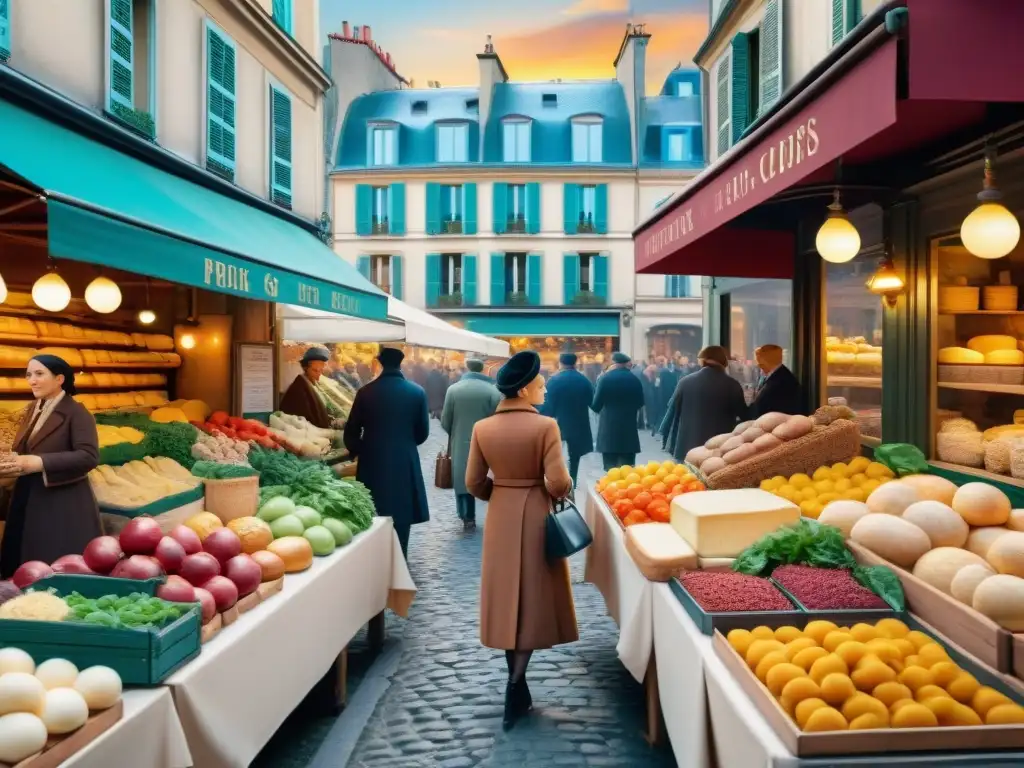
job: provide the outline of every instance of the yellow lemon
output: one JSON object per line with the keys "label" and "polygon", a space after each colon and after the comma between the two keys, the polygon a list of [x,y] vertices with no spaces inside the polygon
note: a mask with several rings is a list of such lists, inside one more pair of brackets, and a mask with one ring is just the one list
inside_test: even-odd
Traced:
{"label": "yellow lemon", "polygon": [[901,658],[905,659],[910,656],[916,655],[917,648],[909,641],[904,638],[897,638],[889,640],[895,648],[896,647],[900,654]]}
{"label": "yellow lemon", "polygon": [[882,721],[887,724],[889,719],[889,710],[883,702],[866,693],[854,692],[846,699],[842,709],[842,714],[849,720],[853,720],[865,714],[874,714]]}
{"label": "yellow lemon", "polygon": [[907,636],[910,632],[909,628],[903,621],[893,618],[886,618],[878,621],[875,626],[881,636],[889,638],[902,638]]}
{"label": "yellow lemon", "polygon": [[800,652],[808,648],[818,647],[812,638],[801,636],[786,643],[786,647],[784,651],[789,661],[793,661],[794,657]]}
{"label": "yellow lemon", "polygon": [[934,713],[921,703],[908,703],[893,714],[890,723],[892,728],[918,728],[937,727],[938,721]]}
{"label": "yellow lemon", "polygon": [[837,625],[830,621],[824,620],[812,620],[804,627],[804,635],[813,639],[820,645],[822,645],[826,635],[835,630],[838,629]]}
{"label": "yellow lemon", "polygon": [[803,730],[809,732],[839,731],[848,729],[848,724],[846,720],[839,711],[832,707],[826,706],[814,710],[808,718]]}
{"label": "yellow lemon", "polygon": [[938,662],[949,660],[948,654],[942,646],[937,643],[932,642],[918,649],[918,655],[922,662],[926,662],[929,667]]}
{"label": "yellow lemon", "polygon": [[814,489],[820,494],[827,493],[835,492],[835,483],[830,479],[816,481],[813,485]]}
{"label": "yellow lemon", "polygon": [[980,688],[974,695],[971,701],[971,705],[975,712],[984,719],[992,708],[999,705],[1013,703],[1009,698],[1000,692],[990,687],[985,686]]}
{"label": "yellow lemon", "polygon": [[[949,720],[953,718],[957,707],[960,706],[957,702],[947,696],[932,696],[932,697],[918,700],[923,704],[935,715],[940,726],[949,724]],[[978,716],[972,711],[976,718]]]}
{"label": "yellow lemon", "polygon": [[871,713],[866,713],[849,722],[849,730],[857,730],[880,729],[888,727],[888,716],[884,721],[875,714]]}
{"label": "yellow lemon", "polygon": [[836,647],[834,651],[850,668],[854,668],[866,652],[866,646],[862,643],[855,640],[847,640]]}
{"label": "yellow lemon", "polygon": [[791,642],[802,637],[802,632],[794,626],[782,626],[775,629],[773,634],[775,638],[787,645]]}
{"label": "yellow lemon", "polygon": [[803,730],[809,718],[816,710],[828,707],[828,704],[823,700],[819,698],[809,698],[803,700],[797,704],[794,711],[797,723]]}
{"label": "yellow lemon", "polygon": [[761,682],[766,682],[769,672],[775,666],[781,664],[788,664],[784,653],[780,650],[776,650],[768,653],[760,660],[755,668],[755,674]]}
{"label": "yellow lemon", "polygon": [[618,468],[621,478],[624,479],[634,472],[634,468],[629,465],[624,465]]}
{"label": "yellow lemon", "polygon": [[676,466],[675,462],[671,460],[666,460],[661,463],[661,468],[666,470],[667,473],[673,471]]}
{"label": "yellow lemon", "polygon": [[863,471],[870,479],[890,479],[894,478],[894,474],[891,469],[885,465],[877,462],[869,462],[868,466]]}
{"label": "yellow lemon", "polygon": [[908,666],[898,675],[897,680],[912,691],[916,691],[925,686],[934,685],[932,676],[930,670],[926,668],[918,666]]}
{"label": "yellow lemon", "polygon": [[815,646],[798,651],[790,660],[795,664],[808,671],[812,668],[813,664],[829,655],[825,649],[818,646]]}
{"label": "yellow lemon", "polygon": [[917,630],[913,630],[905,634],[905,639],[909,640],[918,650],[929,643],[933,643],[934,641],[931,637],[924,633]]}
{"label": "yellow lemon", "polygon": [[796,488],[801,489],[810,486],[812,481],[810,477],[803,473],[796,473],[790,477],[789,484]]}
{"label": "yellow lemon", "polygon": [[621,470],[617,468],[613,468],[607,472],[606,477],[609,482],[617,481],[621,479],[622,475]]}
{"label": "yellow lemon", "polygon": [[865,644],[866,651],[876,655],[883,661],[887,662],[891,660],[902,660],[903,656],[897,646],[895,646],[891,640],[884,638],[876,638],[869,641]]}
{"label": "yellow lemon", "polygon": [[791,681],[802,677],[806,677],[807,673],[801,668],[796,665],[784,661],[773,666],[768,670],[765,681],[767,686],[773,695],[777,697],[781,694],[784,687]]}
{"label": "yellow lemon", "polygon": [[[801,510],[802,516],[814,519],[818,519],[823,511],[824,507],[818,500],[802,500],[799,504]],[[812,489],[804,489],[808,491]]]}
{"label": "yellow lemon", "polygon": [[945,690],[935,685],[924,685],[917,689],[914,697],[919,703],[934,697],[952,698]]}
{"label": "yellow lemon", "polygon": [[852,635],[848,633],[837,629],[827,634],[822,643],[822,647],[831,652],[835,652],[838,647],[842,644],[849,641],[853,641]]}
{"label": "yellow lemon", "polygon": [[915,704],[916,703],[913,698],[908,698],[906,699],[902,699],[895,702],[890,706],[890,716],[894,715],[902,708],[907,705]]}
{"label": "yellow lemon", "polygon": [[745,659],[751,669],[756,669],[758,665],[765,656],[773,651],[780,651],[785,647],[782,643],[773,639],[756,639],[749,647],[745,655]]}
{"label": "yellow lemon", "polygon": [[913,699],[913,692],[906,686],[896,681],[889,681],[881,684],[875,687],[871,693],[874,698],[882,702],[886,707],[890,707],[898,701],[905,699]]}
{"label": "yellow lemon", "polygon": [[632,472],[623,479],[627,486],[629,485],[641,483],[643,478],[637,472]]}
{"label": "yellow lemon", "polygon": [[755,639],[750,631],[745,629],[733,629],[727,635],[727,640],[733,649],[741,656],[745,657],[747,651],[750,645]]}
{"label": "yellow lemon", "polygon": [[754,628],[751,632],[752,637],[756,639],[775,639],[775,634],[774,630],[766,626],[762,625]]}
{"label": "yellow lemon", "polygon": [[847,500],[863,502],[866,501],[867,493],[861,488],[854,487],[846,491],[842,494],[843,499]]}
{"label": "yellow lemon", "polygon": [[896,672],[882,662],[873,662],[865,665],[861,665],[852,673],[851,678],[857,689],[865,692],[870,691],[885,682],[889,682],[896,679]]}
{"label": "yellow lemon", "polygon": [[785,684],[781,691],[780,700],[787,711],[791,713],[795,712],[795,707],[804,700],[821,697],[821,691],[817,683],[807,676],[795,677]]}
{"label": "yellow lemon", "polygon": [[857,623],[850,628],[850,633],[857,642],[865,643],[878,637],[878,632],[873,626],[865,623]]}
{"label": "yellow lemon", "polygon": [[946,689],[951,697],[962,703],[966,703],[970,702],[981,686],[975,677],[966,672],[961,672],[960,675],[947,685]]}
{"label": "yellow lemon", "polygon": [[849,674],[849,669],[843,660],[834,654],[830,654],[820,658],[812,664],[809,673],[812,679],[820,685],[823,679],[828,675],[834,673]]}
{"label": "yellow lemon", "polygon": [[835,705],[840,705],[856,693],[856,688],[848,675],[840,673],[830,673],[823,678],[819,684],[821,691],[821,698],[830,704]]}
{"label": "yellow lemon", "polygon": [[985,721],[986,725],[999,725],[1024,724],[1024,708],[1017,704],[1012,703],[1008,704],[1000,704],[989,709],[985,717]]}
{"label": "yellow lemon", "polygon": [[944,688],[948,686],[959,677],[961,670],[953,661],[943,661],[936,663],[930,667],[930,673],[934,684]]}
{"label": "yellow lemon", "polygon": [[863,473],[871,463],[867,457],[861,456],[857,456],[851,460],[848,464],[851,473]]}

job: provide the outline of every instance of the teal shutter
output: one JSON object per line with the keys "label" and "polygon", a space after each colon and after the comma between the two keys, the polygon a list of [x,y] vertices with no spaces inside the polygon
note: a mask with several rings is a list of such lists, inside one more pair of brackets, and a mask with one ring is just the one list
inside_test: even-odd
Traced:
{"label": "teal shutter", "polygon": [[527,256],[526,272],[527,284],[527,300],[530,305],[537,306],[542,304],[542,255],[538,253],[532,253]]}
{"label": "teal shutter", "polygon": [[750,74],[750,41],[748,33],[739,33],[733,39],[731,46],[731,111],[730,115],[732,143],[736,143],[741,137],[751,121],[750,88],[749,80]]}
{"label": "teal shutter", "polygon": [[399,255],[391,255],[389,259],[391,276],[391,295],[398,300],[402,300],[403,296],[403,257]]}
{"label": "teal shutter", "polygon": [[469,235],[473,235],[477,234],[477,189],[475,183],[465,183],[463,186],[463,233]]}
{"label": "teal shutter", "polygon": [[425,298],[427,307],[436,307],[439,301],[440,291],[441,267],[441,255],[438,253],[429,253],[426,257],[426,294]]}
{"label": "teal shutter", "polygon": [[[132,0],[109,0],[108,4],[110,23],[109,100],[108,108],[113,113],[123,118],[134,111],[133,70],[133,13]],[[10,4],[9,0],[0,0],[7,9]],[[4,46],[0,32],[0,49]],[[9,18],[9,9],[3,15]]]}
{"label": "teal shutter", "polygon": [[271,201],[289,210],[292,206],[292,108],[290,96],[272,85],[270,89],[271,107]]}
{"label": "teal shutter", "polygon": [[477,300],[477,264],[476,255],[468,254],[463,254],[462,259],[462,286],[463,306],[472,306],[476,304]]}
{"label": "teal shutter", "polygon": [[428,182],[425,187],[425,193],[426,199],[425,203],[426,211],[425,223],[427,235],[440,235],[442,230],[441,215],[441,185],[436,182]]}
{"label": "teal shutter", "polygon": [[292,0],[273,0],[272,9],[272,18],[282,30],[289,34],[292,34]]}
{"label": "teal shutter", "polygon": [[371,274],[371,257],[368,255],[359,255],[357,258],[357,268],[360,274],[365,278],[372,281]]}
{"label": "teal shutter", "polygon": [[578,225],[580,213],[580,189],[578,184],[565,183],[564,186],[564,233],[568,235],[578,234]]}
{"label": "teal shutter", "polygon": [[761,26],[759,71],[760,75],[760,96],[759,115],[768,111],[780,98],[783,90],[783,13],[781,0],[768,0]]}
{"label": "teal shutter", "polygon": [[731,50],[723,55],[719,63],[716,75],[717,102],[717,154],[720,156],[727,152],[732,143],[731,122],[730,118],[731,106],[730,94],[731,76]]}
{"label": "teal shutter", "polygon": [[607,184],[599,184],[595,186],[595,229],[598,234],[607,234],[608,228],[608,188]]}
{"label": "teal shutter", "polygon": [[371,186],[367,184],[357,184],[355,191],[355,216],[356,234],[360,236],[370,236],[372,232],[373,200],[373,190]]}
{"label": "teal shutter", "polygon": [[526,204],[526,234],[539,234],[541,227],[540,188],[540,184],[535,182],[525,184]]}
{"label": "teal shutter", "polygon": [[495,306],[503,306],[506,302],[505,269],[505,255],[502,253],[491,253],[490,268],[491,272],[490,279],[490,305]]}
{"label": "teal shutter", "polygon": [[667,274],[664,278],[664,294],[666,298],[673,298],[672,288],[673,276]]}
{"label": "teal shutter", "polygon": [[394,183],[389,186],[388,202],[389,206],[389,234],[394,235],[406,235],[405,204],[405,183]]}
{"label": "teal shutter", "polygon": [[606,301],[609,297],[609,257],[605,254],[592,256],[592,263],[591,267],[593,276],[593,284],[592,289],[593,293]]}
{"label": "teal shutter", "polygon": [[492,227],[495,234],[501,234],[507,232],[508,210],[508,184],[504,183],[493,183],[493,223]]}
{"label": "teal shutter", "polygon": [[11,27],[10,20],[10,4],[9,0],[0,0],[0,61],[6,61],[10,58],[11,52],[11,38],[10,31]]}
{"label": "teal shutter", "polygon": [[847,0],[831,0],[831,42],[832,46],[836,45],[842,40],[846,33],[845,14],[845,7]]}
{"label": "teal shutter", "polygon": [[568,305],[572,304],[574,299],[579,292],[580,288],[580,267],[578,254],[574,253],[565,253],[563,262],[564,304]]}
{"label": "teal shutter", "polygon": [[234,44],[212,27],[207,26],[207,170],[234,182],[236,133],[235,124],[235,98],[236,68]]}

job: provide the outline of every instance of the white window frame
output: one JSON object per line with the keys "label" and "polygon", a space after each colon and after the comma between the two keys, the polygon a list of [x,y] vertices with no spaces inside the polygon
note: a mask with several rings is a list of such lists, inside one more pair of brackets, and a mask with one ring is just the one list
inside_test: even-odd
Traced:
{"label": "white window frame", "polygon": [[463,254],[459,253],[444,253],[440,256],[447,261],[448,267],[447,293],[442,293],[441,296],[451,296],[455,291],[456,281],[458,284],[458,291],[461,293],[463,289],[462,272],[463,267],[462,260]]}
{"label": "white window frame", "polygon": [[377,216],[378,225],[382,224],[386,218],[390,227],[390,218],[389,214],[390,202],[390,190],[388,186],[384,185],[372,186],[372,192],[371,221],[373,216]]}
{"label": "white window frame", "polygon": [[460,184],[441,184],[443,204],[443,195],[447,190],[448,200],[448,206],[447,213],[442,205],[441,215],[443,220],[446,213],[452,216],[452,221],[464,221],[464,185]]}
{"label": "white window frame", "polygon": [[392,258],[391,254],[372,254],[370,257],[370,280],[374,285],[383,290],[387,288],[386,292],[390,294],[393,289],[392,280]]}
{"label": "white window frame", "polygon": [[[572,162],[586,164],[603,162],[603,129],[604,119],[597,115],[586,115],[572,118],[571,123]],[[585,136],[585,146],[581,147],[577,143],[578,134]],[[583,131],[576,131],[579,127]]]}
{"label": "white window frame", "polygon": [[[371,133],[369,140],[370,167],[390,167],[398,164],[398,126],[393,123],[370,123]],[[383,151],[385,162],[377,163],[377,140],[378,132],[389,135],[390,162],[387,162],[388,155],[387,146],[383,147]]]}
{"label": "white window frame", "polygon": [[507,190],[509,204],[510,206],[509,213],[511,217],[517,218],[521,213],[525,220],[526,210],[526,184],[522,183],[513,183],[508,185]]}
{"label": "white window frame", "polygon": [[[512,267],[511,271],[512,275],[512,286],[506,286],[506,292],[511,293],[526,292],[527,288],[527,268],[529,254],[524,252],[511,252],[504,255],[511,257]],[[520,284],[519,277],[519,271],[521,265],[524,279],[522,284]]]}
{"label": "white window frame", "polygon": [[594,292],[594,258],[600,254],[592,252],[583,252],[578,253],[579,267],[579,292]]}
{"label": "white window frame", "polygon": [[[521,116],[513,116],[502,119],[502,152],[503,162],[524,163],[532,162],[532,119]],[[511,127],[515,142],[509,142],[508,140]]]}
{"label": "white window frame", "polygon": [[[469,138],[469,124],[465,122],[436,123],[437,140],[436,157],[437,163],[459,164],[468,162]],[[442,147],[450,141],[451,159],[442,159]],[[451,132],[450,139],[445,139],[444,134]]]}

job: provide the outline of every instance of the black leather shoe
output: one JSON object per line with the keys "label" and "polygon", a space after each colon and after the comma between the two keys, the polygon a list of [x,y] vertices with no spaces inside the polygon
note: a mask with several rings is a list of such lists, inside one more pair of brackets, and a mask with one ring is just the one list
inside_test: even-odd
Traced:
{"label": "black leather shoe", "polygon": [[518,686],[510,678],[507,684],[504,706],[503,725],[504,730],[510,730],[514,725],[519,714],[518,697]]}
{"label": "black leather shoe", "polygon": [[518,697],[520,708],[520,712],[525,714],[533,710],[533,703],[532,696],[528,687],[525,677],[518,683]]}
{"label": "black leather shoe", "polygon": [[475,531],[477,527],[475,520],[464,520],[464,533],[470,533]]}

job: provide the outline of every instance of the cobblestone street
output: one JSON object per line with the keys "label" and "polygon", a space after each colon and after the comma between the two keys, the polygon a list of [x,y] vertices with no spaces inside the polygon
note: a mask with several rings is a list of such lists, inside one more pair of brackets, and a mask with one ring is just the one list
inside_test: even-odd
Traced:
{"label": "cobblestone street", "polygon": [[[309,739],[321,742],[310,768],[428,768],[453,768],[521,766],[675,766],[669,747],[653,749],[645,743],[643,693],[616,658],[617,628],[605,612],[603,600],[593,585],[582,584],[583,560],[578,556],[572,568],[580,642],[535,654],[528,672],[536,710],[509,733],[502,732],[501,720],[506,670],[503,654],[481,647],[478,638],[478,598],[482,532],[465,535],[454,511],[453,493],[432,488],[434,458],[447,439],[435,421],[430,438],[420,451],[431,504],[431,522],[414,527],[410,547],[410,568],[419,591],[408,622],[389,615],[386,651],[370,666],[344,714],[328,728],[322,723],[320,733],[298,732],[289,738],[292,753],[280,761],[263,754],[258,766],[305,765],[292,750],[311,754]],[[580,484],[594,481],[601,474],[599,454],[590,454],[582,462]],[[652,438],[646,435],[644,460],[661,457]],[[486,525],[485,511],[478,508],[478,520]]]}

